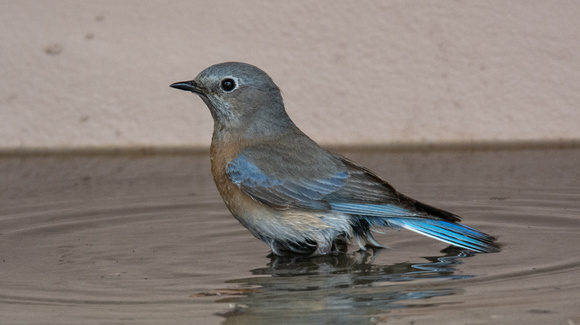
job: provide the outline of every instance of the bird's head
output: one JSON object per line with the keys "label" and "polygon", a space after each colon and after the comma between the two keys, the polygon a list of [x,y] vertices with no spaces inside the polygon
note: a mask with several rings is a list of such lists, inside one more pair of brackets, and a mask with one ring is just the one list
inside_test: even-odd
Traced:
{"label": "bird's head", "polygon": [[173,83],[171,87],[192,92],[200,96],[210,110],[215,123],[215,128],[225,132],[235,132],[243,136],[265,135],[283,131],[287,128],[293,126],[293,124],[285,111],[283,102],[279,88],[265,72],[252,65],[236,62],[227,62],[208,67],[192,80]]}

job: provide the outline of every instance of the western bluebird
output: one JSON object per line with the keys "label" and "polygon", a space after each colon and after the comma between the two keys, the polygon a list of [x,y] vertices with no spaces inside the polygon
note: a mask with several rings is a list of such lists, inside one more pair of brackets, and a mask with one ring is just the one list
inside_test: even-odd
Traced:
{"label": "western bluebird", "polygon": [[458,223],[460,219],[457,215],[417,201],[398,192],[389,184],[371,171],[341,156],[323,149],[300,130],[286,113],[280,90],[268,75],[257,67],[244,63],[228,62],[210,66],[191,81],[173,83],[171,87],[192,92],[200,96],[208,107],[214,120],[214,129],[210,151],[211,168],[216,185],[226,205],[236,219],[256,237],[269,244],[274,254],[283,255],[289,253],[321,255],[344,250],[347,242],[354,238],[363,251],[366,247],[383,248],[373,237],[371,231],[381,227],[404,228],[474,252],[485,253],[499,251],[492,236]]}

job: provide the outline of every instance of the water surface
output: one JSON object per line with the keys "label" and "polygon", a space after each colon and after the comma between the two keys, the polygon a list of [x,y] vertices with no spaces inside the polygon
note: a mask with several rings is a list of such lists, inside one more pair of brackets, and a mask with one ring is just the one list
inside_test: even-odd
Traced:
{"label": "water surface", "polygon": [[0,324],[42,324],[115,323],[132,324],[501,324],[580,324],[580,171],[580,149],[436,151],[343,150],[344,155],[376,171],[404,194],[462,215],[465,224],[499,237],[502,251],[494,254],[472,254],[407,231],[389,231],[375,237],[390,248],[364,254],[353,249],[346,254],[313,259],[270,257],[268,247],[250,234],[228,213],[212,182],[207,153],[172,155],[100,155],[0,157]]}

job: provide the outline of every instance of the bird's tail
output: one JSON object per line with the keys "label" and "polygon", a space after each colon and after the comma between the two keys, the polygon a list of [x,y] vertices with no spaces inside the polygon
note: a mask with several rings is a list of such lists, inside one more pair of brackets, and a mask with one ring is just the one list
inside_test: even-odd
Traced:
{"label": "bird's tail", "polygon": [[[499,251],[499,247],[494,242],[495,238],[489,235],[472,228],[456,223],[441,220],[417,218],[405,218],[391,217],[380,220],[388,226],[394,228],[404,228],[441,241],[445,242],[449,244],[481,253],[489,253]],[[375,225],[377,220],[372,220],[371,223]]]}
{"label": "bird's tail", "polygon": [[500,251],[498,247],[494,242],[495,238],[477,230],[457,223],[460,219],[455,215],[419,202],[408,199],[416,210],[409,209],[398,205],[388,204],[379,205],[350,203],[330,203],[331,209],[354,216],[351,221],[354,231],[354,236],[362,247],[363,243],[371,246],[380,247],[372,237],[371,231],[378,227],[404,228],[439,240],[449,244],[481,253],[488,253]]}

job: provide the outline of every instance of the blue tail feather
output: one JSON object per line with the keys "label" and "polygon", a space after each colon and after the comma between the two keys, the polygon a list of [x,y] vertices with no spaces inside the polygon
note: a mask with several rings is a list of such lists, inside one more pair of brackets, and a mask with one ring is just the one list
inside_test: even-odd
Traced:
{"label": "blue tail feather", "polygon": [[382,223],[386,222],[389,226],[398,228],[400,227],[440,240],[449,244],[468,249],[477,252],[487,253],[498,251],[498,247],[493,243],[494,238],[486,234],[461,224],[441,220],[412,218],[386,218]]}
{"label": "blue tail feather", "polygon": [[[422,210],[414,210],[408,207],[407,208],[393,204],[373,204],[353,203],[331,202],[330,207],[335,211],[349,214],[355,217],[358,222],[354,225],[359,229],[358,234],[364,238],[372,238],[369,232],[372,228],[377,227],[405,228],[418,233],[437,239],[446,243],[471,250],[477,252],[495,252],[499,250],[496,244],[493,243],[494,238],[484,233],[455,222],[461,220],[457,216],[421,203],[414,201],[415,204],[420,206]],[[425,217],[426,214],[433,217],[433,219]]]}

